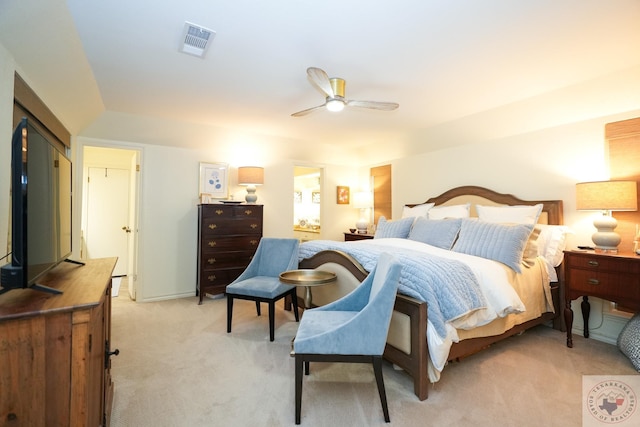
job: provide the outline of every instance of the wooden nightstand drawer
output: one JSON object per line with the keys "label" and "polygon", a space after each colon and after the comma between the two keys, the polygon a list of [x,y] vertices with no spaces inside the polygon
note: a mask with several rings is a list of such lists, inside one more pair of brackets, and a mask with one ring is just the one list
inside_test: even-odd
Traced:
{"label": "wooden nightstand drawer", "polygon": [[640,263],[631,261],[625,258],[586,256],[572,256],[567,259],[567,268],[581,268],[589,270],[625,272],[631,274],[640,274]]}
{"label": "wooden nightstand drawer", "polygon": [[604,298],[618,302],[622,302],[627,299],[640,300],[640,278],[636,275],[632,275],[621,272],[604,272],[590,271],[578,269],[571,270],[569,287],[573,291],[583,292],[586,295]]}

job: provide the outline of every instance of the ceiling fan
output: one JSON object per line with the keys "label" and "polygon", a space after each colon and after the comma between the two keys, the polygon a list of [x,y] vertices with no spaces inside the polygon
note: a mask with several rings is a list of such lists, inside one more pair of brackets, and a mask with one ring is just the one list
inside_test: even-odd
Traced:
{"label": "ceiling fan", "polygon": [[398,108],[400,104],[389,102],[366,101],[350,100],[345,99],[345,80],[341,78],[329,78],[325,71],[319,68],[313,67],[308,67],[307,72],[310,82],[327,96],[324,104],[297,112],[292,114],[293,117],[298,117],[306,115],[313,111],[324,107],[328,110],[334,112],[338,112],[343,110],[345,106],[367,108],[381,110],[394,110]]}

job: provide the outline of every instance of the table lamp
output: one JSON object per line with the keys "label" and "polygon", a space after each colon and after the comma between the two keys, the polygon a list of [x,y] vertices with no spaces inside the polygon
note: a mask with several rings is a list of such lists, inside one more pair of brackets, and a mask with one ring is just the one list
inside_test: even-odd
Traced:
{"label": "table lamp", "polygon": [[367,210],[373,206],[373,194],[369,191],[361,191],[354,194],[353,203],[354,208],[360,209],[360,219],[356,222],[357,234],[366,234],[369,223],[367,216]]}
{"label": "table lamp", "polygon": [[586,182],[576,184],[576,192],[577,210],[601,210],[603,214],[594,220],[594,226],[598,231],[591,236],[596,250],[603,252],[617,253],[621,238],[614,230],[617,226],[617,220],[611,215],[611,211],[637,211],[637,181],[602,181],[600,182]]}
{"label": "table lamp", "polygon": [[263,167],[249,166],[238,167],[238,184],[240,185],[247,186],[247,193],[245,197],[246,203],[255,204],[257,200],[256,190],[256,186],[264,184],[264,171]]}

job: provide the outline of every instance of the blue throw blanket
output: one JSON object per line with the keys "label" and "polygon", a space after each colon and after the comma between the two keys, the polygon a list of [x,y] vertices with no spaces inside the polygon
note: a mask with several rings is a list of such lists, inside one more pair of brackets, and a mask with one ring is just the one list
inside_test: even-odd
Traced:
{"label": "blue throw blanket", "polygon": [[428,303],[428,318],[441,338],[446,336],[445,323],[457,319],[487,306],[476,277],[468,266],[461,262],[431,255],[397,248],[386,250],[382,247],[369,245],[364,242],[342,242],[323,240],[316,240],[302,243],[299,248],[299,259],[309,258],[318,252],[324,250],[338,250],[347,253],[357,260],[367,271],[371,271],[376,264],[381,252],[392,252],[401,262],[403,267],[399,284],[398,292]]}

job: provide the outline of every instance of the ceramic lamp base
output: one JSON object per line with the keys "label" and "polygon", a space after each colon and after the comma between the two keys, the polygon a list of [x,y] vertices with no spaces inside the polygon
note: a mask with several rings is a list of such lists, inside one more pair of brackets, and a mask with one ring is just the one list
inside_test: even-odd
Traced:
{"label": "ceramic lamp base", "polygon": [[592,240],[595,245],[596,251],[613,253],[617,253],[621,238],[614,230],[617,226],[617,220],[613,217],[609,215],[604,215],[597,217],[594,221],[594,226],[598,231],[592,235]]}

